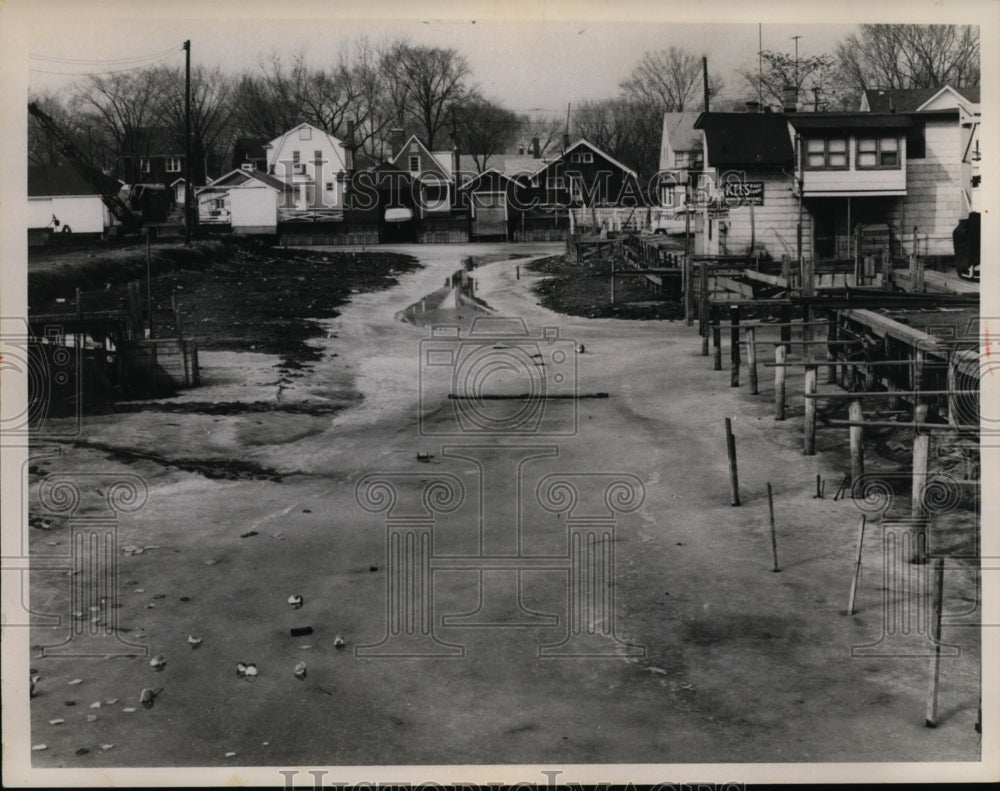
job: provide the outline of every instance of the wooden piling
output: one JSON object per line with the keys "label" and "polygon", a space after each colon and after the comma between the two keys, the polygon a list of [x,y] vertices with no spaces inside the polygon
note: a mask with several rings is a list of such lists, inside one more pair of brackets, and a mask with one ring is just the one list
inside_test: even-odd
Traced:
{"label": "wooden piling", "polygon": [[721,360],[721,324],[720,309],[717,305],[711,307],[711,326],[714,361],[714,370],[719,371],[722,369]]}
{"label": "wooden piling", "polygon": [[790,351],[791,331],[791,318],[792,314],[790,305],[782,305],[780,311],[781,322],[780,333],[780,339],[785,345],[786,351]]}
{"label": "wooden piling", "polygon": [[[612,257],[611,266],[611,274],[610,279],[611,283],[610,292],[610,304],[613,305],[615,304],[615,261]],[[600,247],[598,244],[598,251],[600,251]]]}
{"label": "wooden piling", "polygon": [[944,557],[936,557],[934,562],[933,577],[933,591],[930,635],[934,644],[934,651],[930,658],[930,674],[925,723],[926,727],[933,728],[937,726],[939,681],[940,677],[942,611],[943,605]]}
{"label": "wooden piling", "polygon": [[755,328],[751,327],[746,329],[747,341],[747,353],[749,373],[749,380],[750,394],[755,395],[759,394],[758,387],[757,356],[756,351],[755,332]]}
{"label": "wooden piling", "polygon": [[770,482],[767,483],[767,490],[769,511],[770,531],[772,549],[773,565],[773,572],[780,572],[778,561],[776,542],[776,532],[774,512],[772,486]]}
{"label": "wooden piling", "polygon": [[[827,331],[828,340],[830,343],[827,350],[827,361],[836,362],[836,348],[839,332],[836,312],[834,312],[832,321],[828,324]],[[837,380],[837,367],[833,365],[827,366],[826,384],[836,384]]]}
{"label": "wooden piling", "polygon": [[[864,472],[863,435],[863,429],[860,425],[856,426],[852,425],[849,429],[850,452],[851,462],[851,480],[852,484],[860,479]],[[862,404],[860,399],[854,399],[849,406],[849,420],[853,423],[863,422]]]}
{"label": "wooden piling", "polygon": [[785,419],[785,391],[786,371],[785,360],[787,351],[785,346],[779,345],[775,347],[775,419],[780,421]]}
{"label": "wooden piling", "polygon": [[740,321],[740,307],[737,305],[730,305],[730,320],[731,330],[730,334],[731,342],[730,356],[731,366],[731,374],[730,387],[739,387],[740,361],[739,325]]}
{"label": "wooden piling", "polygon": [[692,278],[693,274],[691,257],[686,255],[683,260],[684,302],[684,306],[685,322],[686,326],[691,326],[693,322],[693,287]]}
{"label": "wooden piling", "polygon": [[804,445],[803,449],[804,455],[815,455],[816,417],[816,398],[810,396],[815,395],[817,386],[817,366],[812,365],[805,367],[804,380],[805,406],[804,425]]}
{"label": "wooden piling", "polygon": [[700,309],[700,319],[702,330],[702,356],[708,356],[709,352],[709,330],[708,326],[709,320],[709,304],[707,262],[701,261],[699,268],[699,287]]}
{"label": "wooden piling", "polygon": [[912,480],[911,517],[915,520],[921,520],[925,517],[924,496],[927,481],[930,434],[917,432],[914,437],[912,465]]}
{"label": "wooden piling", "polygon": [[862,515],[858,536],[856,551],[854,571],[850,587],[847,615],[853,615],[855,611],[855,605],[857,589],[862,563],[862,554],[863,544],[866,522],[866,516]]}
{"label": "wooden piling", "polygon": [[725,425],[730,478],[731,500],[731,506],[740,506],[735,438],[732,431],[732,423],[730,418],[725,418]]}

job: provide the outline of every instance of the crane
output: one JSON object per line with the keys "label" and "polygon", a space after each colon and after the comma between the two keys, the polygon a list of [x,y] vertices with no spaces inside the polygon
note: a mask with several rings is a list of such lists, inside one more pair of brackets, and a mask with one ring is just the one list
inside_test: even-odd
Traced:
{"label": "crane", "polygon": [[137,228],[142,224],[116,192],[108,189],[108,179],[102,172],[92,165],[88,159],[69,137],[50,116],[38,107],[37,103],[31,102],[28,106],[29,113],[35,117],[47,135],[57,144],[62,155],[96,193],[100,195],[103,202],[110,212],[122,225],[124,229],[131,230]]}

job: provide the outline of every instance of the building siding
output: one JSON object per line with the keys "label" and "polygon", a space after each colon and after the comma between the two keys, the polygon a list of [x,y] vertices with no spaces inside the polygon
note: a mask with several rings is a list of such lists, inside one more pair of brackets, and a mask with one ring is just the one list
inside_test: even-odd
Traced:
{"label": "building siding", "polygon": [[[797,256],[796,228],[799,218],[799,200],[792,190],[792,180],[787,176],[767,171],[747,170],[745,174],[745,181],[764,181],[764,206],[753,206],[753,223],[751,223],[751,207],[730,208],[728,220],[721,221],[727,226],[727,232],[719,236],[719,252],[723,251],[723,239],[726,254],[740,254],[748,251],[753,237],[758,248],[762,247],[775,259],[780,259],[782,255]],[[808,212],[803,211],[803,256],[811,256],[811,227]]]}

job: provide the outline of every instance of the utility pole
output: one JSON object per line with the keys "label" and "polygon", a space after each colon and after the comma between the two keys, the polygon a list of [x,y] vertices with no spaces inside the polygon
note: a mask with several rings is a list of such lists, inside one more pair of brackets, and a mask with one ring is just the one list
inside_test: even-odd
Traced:
{"label": "utility pole", "polygon": [[758,107],[759,111],[763,112],[762,87],[762,23],[758,23],[758,28]]}
{"label": "utility pole", "polygon": [[795,79],[795,83],[796,93],[798,93],[799,87],[798,52],[798,42],[802,35],[797,35],[792,37],[795,42],[795,73],[794,71]]}
{"label": "utility pole", "polygon": [[184,137],[185,155],[185,165],[184,176],[185,180],[184,201],[184,231],[185,245],[189,246],[191,242],[192,220],[192,181],[190,131],[190,40],[185,40],[183,47],[185,54],[185,133]]}
{"label": "utility pole", "polygon": [[704,97],[704,112],[710,112],[710,94],[708,73],[707,58],[703,56],[702,60],[703,62],[703,75]]}

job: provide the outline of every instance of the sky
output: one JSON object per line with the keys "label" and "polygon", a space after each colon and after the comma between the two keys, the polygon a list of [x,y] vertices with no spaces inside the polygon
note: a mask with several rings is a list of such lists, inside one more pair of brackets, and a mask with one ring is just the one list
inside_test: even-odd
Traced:
{"label": "sky", "polygon": [[[661,20],[662,11],[641,20],[589,17],[587,2],[567,8],[567,18],[520,18],[501,20],[486,18],[442,19],[429,14],[427,19],[338,18],[329,14],[332,5],[317,9],[317,16],[305,19],[274,19],[230,18],[221,23],[175,16],[161,19],[139,18],[127,12],[109,25],[99,17],[54,16],[33,30],[29,44],[28,77],[32,91],[64,88],[87,72],[149,62],[183,65],[182,41],[191,39],[192,62],[234,71],[253,68],[272,52],[290,57],[301,50],[315,66],[327,65],[363,35],[374,43],[401,36],[421,44],[455,48],[468,59],[477,85],[485,95],[522,114],[564,116],[568,103],[612,97],[644,51],[677,46],[709,60],[709,72],[723,76],[725,97],[741,99],[750,94],[735,69],[757,66],[758,23],[733,24],[716,21],[677,23]],[[854,24],[762,23],[763,48],[794,52],[796,34],[802,57],[832,51],[837,42],[855,29]],[[159,60],[121,62],[122,60],[162,54]],[[115,63],[91,63],[83,61],[120,61]]]}

